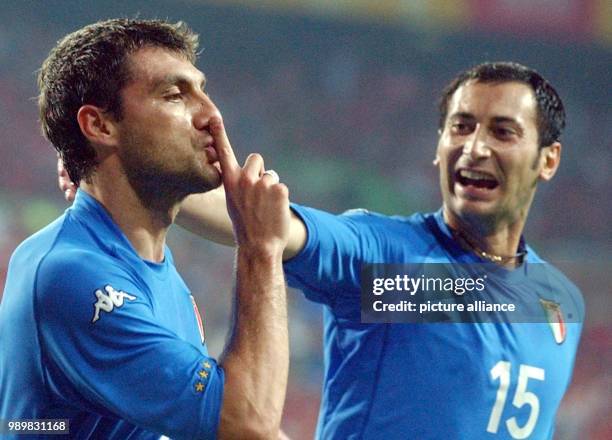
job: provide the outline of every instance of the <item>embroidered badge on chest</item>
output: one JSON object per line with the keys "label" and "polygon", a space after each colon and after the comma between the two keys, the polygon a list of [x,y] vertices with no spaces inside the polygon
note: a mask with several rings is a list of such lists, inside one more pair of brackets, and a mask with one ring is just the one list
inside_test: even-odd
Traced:
{"label": "embroidered badge on chest", "polygon": [[113,311],[116,308],[123,307],[125,299],[132,301],[136,300],[136,296],[131,295],[123,291],[118,291],[109,285],[106,285],[103,290],[99,289],[95,291],[95,295],[98,301],[94,305],[94,315],[91,322],[94,323],[100,319],[100,312],[103,311],[109,313]]}
{"label": "embroidered badge on chest", "polygon": [[560,304],[549,300],[540,299],[540,302],[545,311],[546,317],[553,334],[554,339],[557,344],[561,344],[566,340],[567,331],[563,315]]}
{"label": "embroidered badge on chest", "polygon": [[190,296],[192,303],[194,312],[198,326],[200,334],[201,339],[201,343],[204,344],[206,339],[205,334],[204,326],[203,323],[198,307],[193,296],[191,294]]}

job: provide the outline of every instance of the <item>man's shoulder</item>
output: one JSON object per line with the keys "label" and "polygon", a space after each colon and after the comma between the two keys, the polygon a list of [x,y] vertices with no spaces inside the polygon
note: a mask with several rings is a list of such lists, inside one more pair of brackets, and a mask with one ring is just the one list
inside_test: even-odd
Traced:
{"label": "man's shoulder", "polygon": [[546,264],[549,277],[558,285],[564,286],[566,290],[576,297],[579,297],[582,302],[582,295],[580,290],[576,284],[568,277],[562,268],[556,266],[548,262],[543,263]]}
{"label": "man's shoulder", "polygon": [[90,322],[92,317],[91,309],[96,300],[124,296],[134,300],[137,292],[139,299],[148,302],[141,294],[143,284],[130,266],[112,253],[112,247],[107,248],[88,242],[75,242],[69,234],[68,238],[58,237],[54,245],[40,260],[35,270],[31,275],[33,282],[33,293],[42,319],[52,320],[70,316],[82,322]]}
{"label": "man's shoulder", "polygon": [[22,242],[13,253],[9,266],[9,278],[24,281],[31,279],[39,292],[45,292],[54,287],[65,287],[72,284],[85,284],[86,280],[123,272],[122,267],[112,253],[112,244],[103,241],[67,213],[57,219]]}
{"label": "man's shoulder", "polygon": [[548,261],[541,256],[537,254],[533,248],[527,245],[528,255],[528,263],[532,265],[532,267],[541,268],[543,272],[549,280],[557,284],[566,286],[567,288],[580,294],[580,290],[565,273],[567,269],[566,265],[574,266],[573,264],[567,263],[555,263]]}
{"label": "man's shoulder", "polygon": [[19,244],[13,253],[11,260],[25,261],[31,263],[34,257],[46,254],[53,246],[65,227],[66,215],[64,214],[43,228],[28,237]]}
{"label": "man's shoulder", "polygon": [[535,253],[531,247],[528,247],[529,255],[528,260],[531,266],[532,278],[547,286],[547,290],[551,297],[559,303],[569,306],[577,311],[578,320],[583,320],[585,310],[584,299],[580,289],[570,278],[566,273],[575,269],[577,265],[574,263],[563,262],[554,264],[546,260]]}
{"label": "man's shoulder", "polygon": [[55,273],[61,273],[67,278],[72,279],[76,281],[83,276],[102,273],[108,270],[109,268],[118,266],[115,258],[104,250],[98,247],[90,246],[76,243],[64,242],[60,240],[56,244],[41,260],[38,271],[39,277]]}
{"label": "man's shoulder", "polygon": [[352,209],[337,215],[304,206],[292,205],[294,209],[303,220],[307,228],[309,244],[322,242],[352,244],[352,248],[361,250],[359,255],[366,261],[407,261],[425,255],[429,255],[433,250],[441,248],[435,235],[436,213],[427,213],[417,212],[411,215],[388,215],[364,209]]}
{"label": "man's shoulder", "polygon": [[94,264],[96,260],[108,258],[108,246],[104,246],[103,241],[97,240],[73,217],[66,213],[48,225],[27,238],[15,249],[11,260],[31,267],[42,261],[58,264],[77,264],[78,266]]}
{"label": "man's shoulder", "polygon": [[433,216],[435,214],[416,212],[409,216],[401,215],[389,215],[361,208],[344,211],[341,215],[349,218],[354,221],[382,227],[403,228],[413,228],[417,229],[425,227],[427,219]]}
{"label": "man's shoulder", "polygon": [[430,243],[433,239],[430,222],[435,222],[434,213],[425,213],[417,212],[409,216],[401,215],[388,215],[363,209],[345,211],[342,215],[356,224],[363,230],[369,231],[380,237],[387,237],[394,240],[398,240],[398,243],[404,243],[408,242],[413,243],[423,241]]}
{"label": "man's shoulder", "polygon": [[107,252],[83,231],[82,225],[75,224],[69,215],[65,214],[54,221],[22,242],[13,253],[9,262],[3,299],[14,307],[15,314],[19,310],[28,310],[31,305],[60,307],[64,304],[73,304],[81,299],[88,304],[84,307],[89,310],[91,299],[83,293],[92,292],[108,283],[119,285],[118,280],[130,280],[129,273]]}

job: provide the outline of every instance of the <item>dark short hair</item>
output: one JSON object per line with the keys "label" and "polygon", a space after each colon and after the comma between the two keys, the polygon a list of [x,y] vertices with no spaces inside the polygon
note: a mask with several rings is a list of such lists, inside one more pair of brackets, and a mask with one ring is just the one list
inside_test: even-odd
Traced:
{"label": "dark short hair", "polygon": [[80,130],[76,117],[80,107],[87,104],[95,105],[108,112],[117,120],[122,120],[122,106],[120,92],[130,79],[128,56],[142,47],[160,47],[180,54],[195,64],[198,38],[183,22],[171,23],[159,20],[121,19],[112,19],[94,23],[69,34],[58,42],[42,65],[38,76],[39,96],[38,100],[40,119],[44,135],[58,151],[71,178],[76,184],[90,176],[97,164],[95,151]]}
{"label": "dark short hair", "polygon": [[446,122],[449,101],[457,89],[467,82],[472,80],[483,83],[519,82],[530,86],[534,93],[537,104],[537,124],[539,143],[541,147],[547,146],[558,140],[565,126],[565,112],[563,102],[554,88],[536,71],[520,64],[512,62],[488,62],[478,65],[457,75],[443,91],[439,104],[439,129],[443,129]]}

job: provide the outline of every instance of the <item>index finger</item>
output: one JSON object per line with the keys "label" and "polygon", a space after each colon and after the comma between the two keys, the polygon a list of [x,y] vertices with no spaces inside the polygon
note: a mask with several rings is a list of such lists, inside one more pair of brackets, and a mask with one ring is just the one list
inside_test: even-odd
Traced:
{"label": "index finger", "polygon": [[217,117],[213,117],[210,121],[211,134],[214,140],[214,147],[217,153],[223,176],[225,182],[225,176],[230,176],[238,172],[240,168],[228,138],[221,118]]}

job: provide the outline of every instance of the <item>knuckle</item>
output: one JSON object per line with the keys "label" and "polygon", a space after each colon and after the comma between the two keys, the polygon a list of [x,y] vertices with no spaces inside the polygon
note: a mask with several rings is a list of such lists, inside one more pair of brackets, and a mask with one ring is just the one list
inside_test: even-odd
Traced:
{"label": "knuckle", "polygon": [[279,184],[274,185],[274,189],[275,189],[278,195],[284,198],[288,198],[289,194],[289,190],[287,186],[286,185],[282,183],[277,183]]}
{"label": "knuckle", "polygon": [[245,189],[251,187],[255,183],[254,180],[249,174],[245,173],[241,173],[241,174],[238,180],[238,185],[241,189]]}
{"label": "knuckle", "polygon": [[269,188],[273,186],[273,182],[269,179],[264,176],[257,181],[258,185],[263,188]]}

